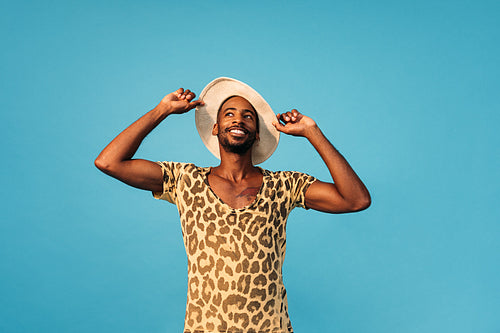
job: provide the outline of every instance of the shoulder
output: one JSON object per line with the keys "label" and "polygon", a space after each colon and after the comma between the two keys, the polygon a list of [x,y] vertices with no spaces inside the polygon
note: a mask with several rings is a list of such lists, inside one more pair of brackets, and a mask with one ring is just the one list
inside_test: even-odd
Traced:
{"label": "shoulder", "polygon": [[265,175],[267,175],[271,186],[282,187],[287,191],[292,190],[300,189],[301,188],[305,189],[317,179],[309,174],[303,172],[293,171],[275,171],[263,170]]}
{"label": "shoulder", "polygon": [[187,170],[187,171],[204,169],[206,168],[196,166],[195,164],[191,163],[180,162],[168,161],[158,161],[157,163],[161,166],[166,168],[180,170]]}
{"label": "shoulder", "polygon": [[264,174],[266,174],[275,179],[280,179],[287,180],[285,179],[292,180],[297,180],[305,178],[313,178],[315,177],[309,175],[309,174],[303,172],[293,171],[275,171],[263,170]]}
{"label": "shoulder", "polygon": [[171,174],[179,176],[182,175],[186,175],[196,177],[204,172],[210,169],[207,167],[199,167],[192,163],[179,162],[167,161],[160,161],[162,162],[157,162],[162,168],[165,171]]}

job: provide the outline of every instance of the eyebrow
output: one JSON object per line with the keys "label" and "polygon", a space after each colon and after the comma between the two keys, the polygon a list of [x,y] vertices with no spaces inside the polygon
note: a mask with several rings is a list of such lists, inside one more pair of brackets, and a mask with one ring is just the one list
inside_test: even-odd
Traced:
{"label": "eyebrow", "polygon": [[[243,112],[249,112],[253,114],[255,116],[257,115],[255,110],[249,109],[243,109]],[[222,111],[225,112],[229,110],[235,110],[237,109],[233,107],[229,107],[227,108],[226,108]]]}

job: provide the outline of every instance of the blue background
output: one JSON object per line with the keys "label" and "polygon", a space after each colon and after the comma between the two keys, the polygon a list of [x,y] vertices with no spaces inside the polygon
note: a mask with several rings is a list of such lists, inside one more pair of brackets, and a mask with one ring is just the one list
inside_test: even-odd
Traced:
{"label": "blue background", "polygon": [[[79,1],[1,2],[1,69],[2,215],[0,227],[0,332],[182,332],[186,297],[186,259],[176,207],[101,174],[92,164],[96,156],[114,136],[180,86],[200,92],[207,83],[219,76],[234,77],[251,85],[265,97],[277,113],[295,107],[315,119],[332,143],[342,152],[369,188],[374,202],[368,210],[356,214],[334,215],[296,209],[289,218],[287,256],[284,269],[291,318],[296,332],[500,332],[500,304],[499,113],[500,5],[498,1],[287,1],[236,3],[217,1]],[[193,113],[169,118],[147,137],[135,157],[216,165],[218,161],[206,150],[196,132]],[[299,170],[329,181],[328,171],[306,139],[282,136],[277,152],[261,166],[273,170]]]}

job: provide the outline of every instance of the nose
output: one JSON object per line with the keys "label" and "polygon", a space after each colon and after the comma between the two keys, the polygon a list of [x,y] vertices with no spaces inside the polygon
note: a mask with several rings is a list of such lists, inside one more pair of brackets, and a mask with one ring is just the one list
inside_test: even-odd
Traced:
{"label": "nose", "polygon": [[241,124],[243,122],[243,118],[241,114],[239,113],[235,113],[235,114],[232,120],[232,123],[237,124]]}

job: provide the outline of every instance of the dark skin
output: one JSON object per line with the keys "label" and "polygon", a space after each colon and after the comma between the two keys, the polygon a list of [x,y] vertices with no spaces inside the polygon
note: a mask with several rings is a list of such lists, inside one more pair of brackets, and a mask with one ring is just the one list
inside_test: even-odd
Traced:
{"label": "dark skin", "polygon": [[[222,201],[234,208],[241,208],[249,205],[254,201],[261,186],[263,178],[262,174],[258,168],[252,165],[251,160],[251,149],[244,154],[238,154],[232,153],[220,145],[221,163],[219,166],[212,168],[208,176],[209,183],[212,189]],[[221,107],[218,115],[217,122],[214,126],[212,133],[214,135],[222,134],[230,144],[237,146],[250,138],[254,133],[258,141],[258,131],[256,121],[257,115],[253,107],[248,101],[241,97],[234,97],[227,100]]]}
{"label": "dark skin", "polygon": [[[278,131],[289,135],[305,137],[320,154],[332,177],[332,182],[315,181],[307,190],[305,196],[307,207],[329,213],[346,213],[366,209],[371,203],[370,196],[365,186],[345,159],[333,146],[323,134],[315,122],[310,118],[294,110],[276,115],[276,120],[273,124]],[[182,114],[204,103],[199,100],[194,100],[195,94],[189,90],[180,89],[165,96],[158,105],[119,134],[99,155],[94,164],[103,172],[127,184],[138,188],[155,192],[162,192],[162,172],[159,164],[146,160],[132,158],[141,142],[159,123],[172,114]],[[228,205],[234,208],[242,208],[253,202],[261,186],[263,177],[259,168],[253,166],[251,159],[251,149],[243,153],[237,153],[221,146],[219,141],[221,157],[220,165],[211,169],[208,178],[211,187],[215,194]],[[239,146],[254,135],[258,139],[255,111],[248,101],[240,97],[234,97],[225,102],[213,130],[213,135],[223,135],[230,145]]]}

